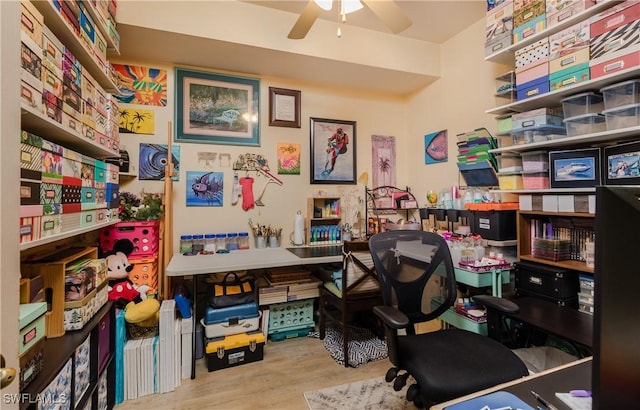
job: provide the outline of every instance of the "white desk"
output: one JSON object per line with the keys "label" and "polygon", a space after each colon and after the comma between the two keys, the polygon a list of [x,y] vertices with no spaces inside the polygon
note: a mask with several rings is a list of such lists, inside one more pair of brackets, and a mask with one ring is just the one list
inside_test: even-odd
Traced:
{"label": "white desk", "polygon": [[[172,277],[180,277],[232,271],[300,265],[309,265],[342,261],[342,255],[309,257],[299,257],[285,248],[271,248],[240,250],[232,251],[226,254],[192,255],[186,256],[178,253],[173,255],[165,271],[166,275]],[[192,337],[192,350],[191,379],[195,379],[196,322],[194,321]],[[196,277],[192,281],[192,291],[194,310],[194,318],[196,313],[196,303],[195,299],[197,294]]]}
{"label": "white desk", "polygon": [[180,254],[174,254],[165,271],[167,276],[174,277],[187,276],[241,270],[255,269],[299,265],[310,265],[323,263],[342,262],[342,255],[302,258],[297,256],[285,248],[269,248],[232,251],[226,254],[198,255],[187,256]]}

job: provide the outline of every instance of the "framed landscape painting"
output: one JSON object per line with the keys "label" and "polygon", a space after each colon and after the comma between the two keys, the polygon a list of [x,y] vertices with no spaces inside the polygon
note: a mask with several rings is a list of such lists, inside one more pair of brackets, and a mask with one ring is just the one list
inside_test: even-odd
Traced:
{"label": "framed landscape painting", "polygon": [[259,92],[260,86],[259,79],[234,76],[230,75],[176,68],[176,83],[175,142],[184,142],[207,143],[230,145],[259,146]]}

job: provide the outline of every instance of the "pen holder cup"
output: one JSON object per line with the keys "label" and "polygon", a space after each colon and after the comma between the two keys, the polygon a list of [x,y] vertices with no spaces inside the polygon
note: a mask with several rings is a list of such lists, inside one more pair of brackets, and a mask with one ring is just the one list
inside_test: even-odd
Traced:
{"label": "pen holder cup", "polygon": [[272,235],[268,237],[268,245],[271,249],[272,248],[280,247],[280,236],[276,235]]}
{"label": "pen holder cup", "polygon": [[264,236],[256,236],[255,239],[255,247],[259,249],[266,248],[266,237]]}

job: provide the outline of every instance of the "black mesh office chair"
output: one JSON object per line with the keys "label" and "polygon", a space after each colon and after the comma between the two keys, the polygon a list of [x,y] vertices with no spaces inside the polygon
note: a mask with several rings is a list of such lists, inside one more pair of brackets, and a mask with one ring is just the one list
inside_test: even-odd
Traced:
{"label": "black mesh office chair", "polygon": [[441,402],[527,375],[527,368],[513,352],[494,339],[468,331],[452,328],[417,334],[414,325],[435,319],[454,304],[456,299],[456,287],[454,269],[448,247],[444,239],[437,234],[423,231],[389,231],[371,236],[369,245],[382,288],[384,306],[374,307],[374,313],[384,321],[390,360],[394,366],[387,372],[386,380],[394,383],[394,388],[397,392],[404,387],[410,374],[416,382],[408,388],[406,398],[420,408]]}

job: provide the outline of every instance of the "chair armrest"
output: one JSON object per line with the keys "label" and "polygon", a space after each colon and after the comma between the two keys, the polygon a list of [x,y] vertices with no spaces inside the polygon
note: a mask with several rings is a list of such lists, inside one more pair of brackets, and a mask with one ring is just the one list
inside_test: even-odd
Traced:
{"label": "chair armrest", "polygon": [[472,297],[473,300],[486,306],[495,309],[504,313],[513,314],[519,312],[519,306],[511,300],[488,295],[477,295]]}
{"label": "chair armrest", "polygon": [[398,310],[392,307],[388,306],[375,306],[373,309],[374,313],[388,326],[394,329],[400,329],[404,328],[409,325],[409,319],[405,314]]}

